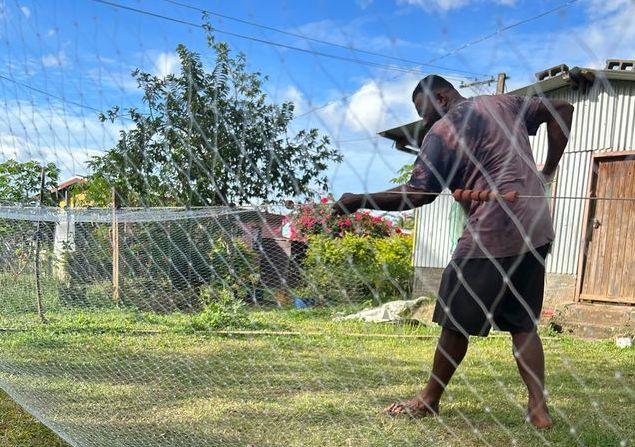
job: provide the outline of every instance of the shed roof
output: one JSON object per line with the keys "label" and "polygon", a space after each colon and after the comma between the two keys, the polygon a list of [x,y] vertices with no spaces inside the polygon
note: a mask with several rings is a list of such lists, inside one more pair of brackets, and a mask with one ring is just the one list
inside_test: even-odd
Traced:
{"label": "shed roof", "polygon": [[429,129],[425,129],[421,120],[416,121],[379,132],[379,135],[394,141],[396,149],[408,153],[416,155],[419,151],[413,148],[418,147],[423,138]]}
{"label": "shed roof", "polygon": [[[565,86],[569,85],[567,78],[566,80],[565,72],[557,76],[551,77],[517,89],[509,92],[509,94],[518,95],[537,95],[555,90]],[[585,70],[593,71],[596,77],[596,82],[602,82],[602,80],[619,80],[635,82],[635,70],[595,70],[587,67]]]}
{"label": "shed roof", "polygon": [[[415,121],[379,132],[380,136],[387,138],[393,141],[396,149],[414,155],[418,154],[418,148],[423,138],[429,129],[424,129],[421,121]],[[570,80],[568,76],[568,67],[562,65],[557,68],[564,69],[554,76],[549,76],[544,79],[509,92],[507,94],[520,95],[539,95],[570,85]],[[607,60],[607,67],[611,67],[612,62],[622,62],[613,69],[605,69],[597,70],[589,68],[584,68],[580,69],[592,72],[595,76],[597,82],[601,82],[604,80],[618,80],[635,82],[635,70],[633,61],[611,60]],[[547,72],[554,69],[544,70]]]}

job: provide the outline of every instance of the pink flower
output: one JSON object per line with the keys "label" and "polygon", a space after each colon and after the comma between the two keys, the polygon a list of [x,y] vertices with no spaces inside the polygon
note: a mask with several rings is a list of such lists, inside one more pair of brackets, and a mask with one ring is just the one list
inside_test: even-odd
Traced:
{"label": "pink flower", "polygon": [[328,201],[328,198],[324,197],[322,198],[320,199],[322,200],[320,200],[322,204],[324,204],[328,203],[329,199]]}

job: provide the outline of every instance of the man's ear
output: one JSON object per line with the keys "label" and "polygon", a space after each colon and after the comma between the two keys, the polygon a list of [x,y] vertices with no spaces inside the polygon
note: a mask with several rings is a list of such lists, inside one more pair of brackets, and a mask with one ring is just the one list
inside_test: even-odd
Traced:
{"label": "man's ear", "polygon": [[441,92],[436,92],[434,95],[437,103],[444,111],[447,105],[447,99],[445,95]]}

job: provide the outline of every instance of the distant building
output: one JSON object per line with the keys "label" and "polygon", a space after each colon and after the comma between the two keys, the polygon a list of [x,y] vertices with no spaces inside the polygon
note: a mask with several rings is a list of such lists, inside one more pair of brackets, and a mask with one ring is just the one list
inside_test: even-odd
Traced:
{"label": "distant building", "polygon": [[74,176],[64,181],[50,191],[51,193],[56,199],[61,207],[75,207],[84,200],[85,195],[83,192],[73,191],[78,187],[75,185],[84,185],[86,182],[85,178],[80,176]]}

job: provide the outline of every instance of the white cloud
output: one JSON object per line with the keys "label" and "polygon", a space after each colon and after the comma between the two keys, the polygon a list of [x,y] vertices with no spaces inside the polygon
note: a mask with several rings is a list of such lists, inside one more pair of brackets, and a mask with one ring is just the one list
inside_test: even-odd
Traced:
{"label": "white cloud", "polygon": [[397,81],[391,80],[367,79],[361,87],[346,100],[332,103],[316,113],[338,134],[348,132],[364,133],[369,136],[375,135],[379,131],[417,118],[411,102],[411,92],[420,77],[413,74],[404,76]]}
{"label": "white cloud", "polygon": [[160,77],[164,77],[170,74],[174,74],[177,70],[180,64],[180,62],[177,54],[172,52],[162,52],[157,55],[154,64],[155,74]]}
{"label": "white cloud", "polygon": [[295,107],[294,112],[296,116],[303,113],[306,109],[306,101],[303,94],[296,86],[290,85],[283,92],[279,94],[277,98],[274,98],[274,102],[283,102],[289,101],[294,103]]}
{"label": "white cloud", "polygon": [[[369,49],[376,52],[389,49],[394,56],[406,56],[398,51],[401,48],[408,48],[433,49],[433,46],[427,46],[418,42],[413,42],[385,34],[369,34],[365,28],[374,25],[375,21],[365,16],[343,23],[329,19],[310,22],[305,23],[300,26],[288,30],[299,35],[322,40],[344,46],[363,49]],[[293,44],[310,50],[315,44],[299,38]]]}
{"label": "white cloud", "polygon": [[588,12],[590,24],[579,29],[574,35],[580,53],[587,56],[587,64],[602,69],[606,58],[621,58],[632,59],[635,55],[635,29],[632,24],[635,16],[635,0],[590,0],[588,4]]}
{"label": "white cloud", "polygon": [[139,92],[137,81],[132,75],[133,67],[127,70],[115,69],[111,69],[106,66],[101,66],[97,68],[90,69],[86,72],[87,76],[94,84],[94,88],[99,90],[108,89],[112,89],[125,95],[132,93]]}
{"label": "white cloud", "polygon": [[15,101],[4,103],[0,113],[7,118],[0,122],[0,162],[12,158],[20,161],[35,160],[43,162],[55,162],[61,169],[63,177],[86,173],[85,163],[90,157],[113,147],[123,126],[99,122],[94,112],[90,111],[84,115],[75,113],[66,106],[62,107],[51,104],[33,104],[28,101]]}
{"label": "white cloud", "polygon": [[20,9],[21,10],[23,14],[27,19],[30,18],[31,14],[31,13],[30,9],[26,6],[21,6]]}
{"label": "white cloud", "polygon": [[397,0],[397,4],[405,4],[418,6],[426,10],[431,11],[435,10],[444,12],[464,7],[479,2],[488,2],[501,5],[510,6],[515,4],[517,0]]}
{"label": "white cloud", "polygon": [[42,62],[45,67],[62,67],[68,64],[68,59],[64,51],[60,50],[57,54],[52,53],[42,56]]}

